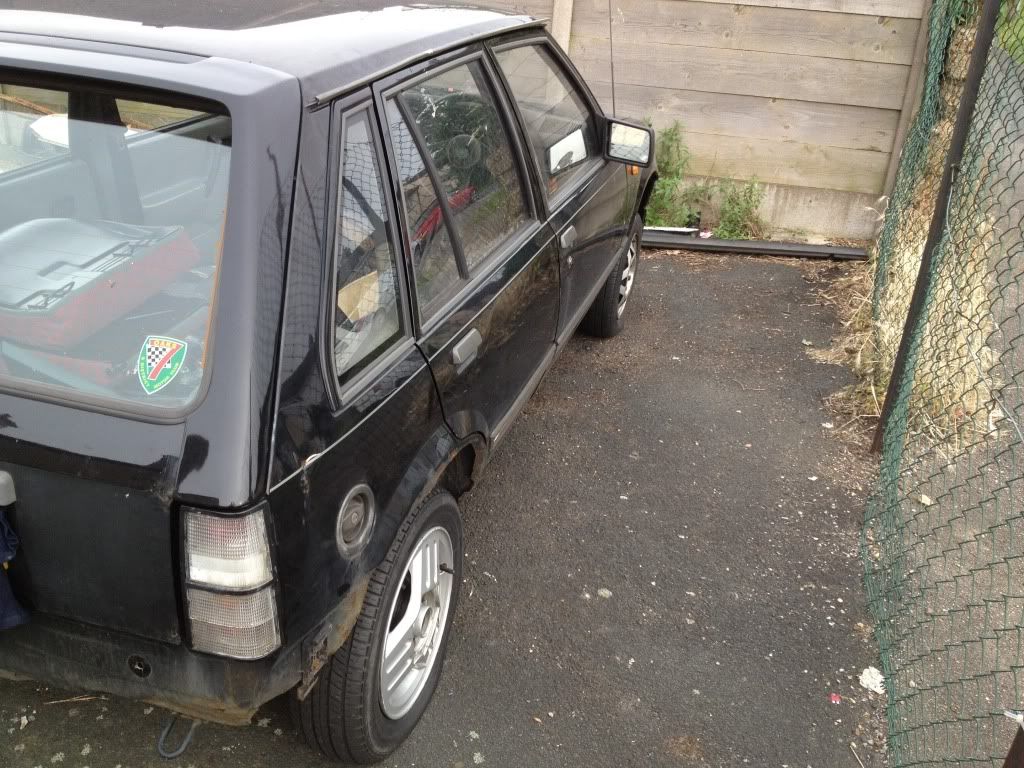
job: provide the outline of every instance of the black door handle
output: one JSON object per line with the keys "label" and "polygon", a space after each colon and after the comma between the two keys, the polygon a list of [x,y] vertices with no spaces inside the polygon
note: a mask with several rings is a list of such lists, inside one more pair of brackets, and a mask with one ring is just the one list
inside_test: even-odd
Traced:
{"label": "black door handle", "polygon": [[456,373],[461,374],[476,358],[482,343],[482,337],[478,330],[474,328],[468,333],[453,347],[452,354],[452,361],[456,368]]}

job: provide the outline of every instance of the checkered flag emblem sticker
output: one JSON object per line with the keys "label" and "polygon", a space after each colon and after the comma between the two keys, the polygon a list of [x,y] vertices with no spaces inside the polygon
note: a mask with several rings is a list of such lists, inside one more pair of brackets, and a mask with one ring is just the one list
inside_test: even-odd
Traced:
{"label": "checkered flag emblem sticker", "polygon": [[140,383],[147,394],[154,394],[164,388],[175,378],[182,368],[187,352],[187,342],[167,337],[148,336],[139,353],[138,375]]}

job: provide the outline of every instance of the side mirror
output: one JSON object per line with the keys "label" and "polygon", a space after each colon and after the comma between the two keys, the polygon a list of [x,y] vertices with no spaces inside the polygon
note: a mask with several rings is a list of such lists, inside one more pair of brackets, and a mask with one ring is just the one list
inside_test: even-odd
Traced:
{"label": "side mirror", "polygon": [[648,167],[651,163],[654,145],[654,133],[652,129],[610,119],[609,122],[607,155],[610,159],[625,163],[644,167]]}
{"label": "side mirror", "polygon": [[548,174],[553,177],[587,160],[588,156],[585,137],[582,128],[577,128],[566,136],[558,141],[547,150]]}

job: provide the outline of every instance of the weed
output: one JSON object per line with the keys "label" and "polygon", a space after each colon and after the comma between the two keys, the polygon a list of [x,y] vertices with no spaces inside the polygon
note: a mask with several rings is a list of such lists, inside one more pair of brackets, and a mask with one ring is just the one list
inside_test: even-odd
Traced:
{"label": "weed", "polygon": [[684,196],[683,181],[689,162],[690,154],[682,138],[682,125],[677,121],[670,127],[659,131],[657,139],[658,167],[659,176],[648,203],[646,221],[651,226],[692,226],[699,217],[699,212]]}
{"label": "weed", "polygon": [[703,214],[713,213],[716,208],[720,210],[719,223],[714,232],[716,237],[728,239],[751,239],[764,236],[766,225],[757,213],[764,196],[763,191],[754,181],[740,186],[731,181],[718,181],[707,179],[688,184],[683,184],[691,156],[683,138],[683,128],[677,120],[673,125],[657,132],[657,153],[659,177],[648,203],[646,223],[651,226],[677,227],[700,226]]}
{"label": "weed", "polygon": [[719,221],[713,232],[715,237],[721,239],[756,239],[764,236],[767,226],[759,214],[759,209],[764,199],[764,191],[756,181],[751,181],[742,186],[730,181],[722,181],[718,187],[720,198],[720,212]]}

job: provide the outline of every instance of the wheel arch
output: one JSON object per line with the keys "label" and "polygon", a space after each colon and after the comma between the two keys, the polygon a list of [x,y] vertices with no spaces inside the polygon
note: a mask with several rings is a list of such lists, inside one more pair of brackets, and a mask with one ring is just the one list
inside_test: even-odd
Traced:
{"label": "wheel arch", "polygon": [[411,511],[439,487],[445,488],[457,498],[469,490],[478,479],[487,460],[488,444],[483,434],[478,432],[471,433],[464,438],[458,438],[444,426],[423,448],[407,470],[401,485],[416,490],[408,507]]}

